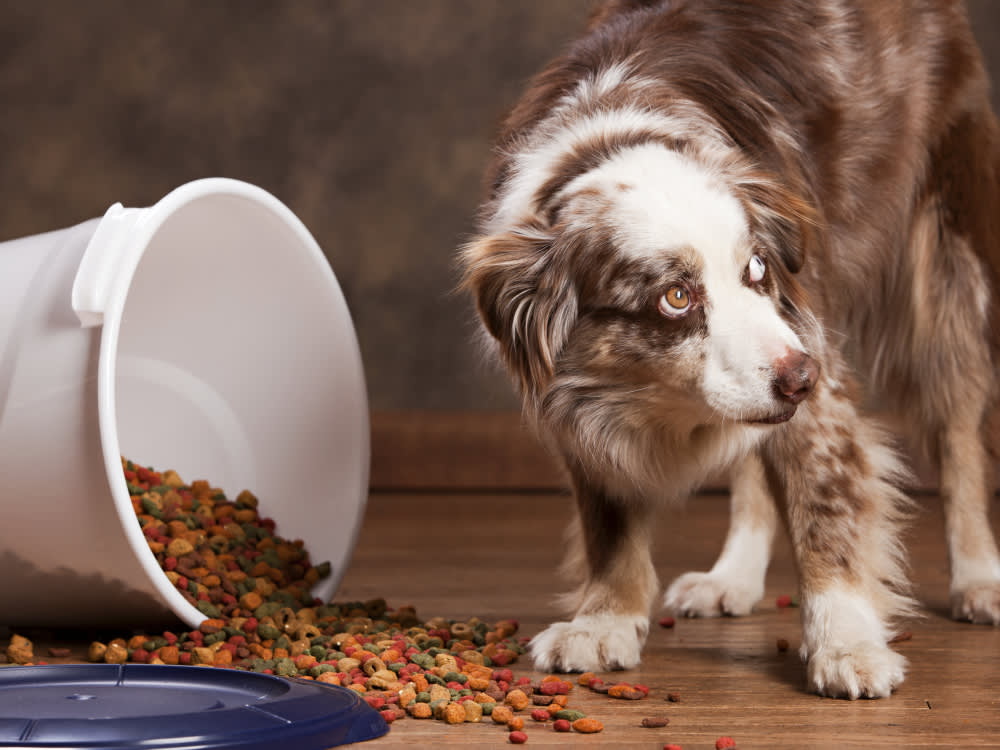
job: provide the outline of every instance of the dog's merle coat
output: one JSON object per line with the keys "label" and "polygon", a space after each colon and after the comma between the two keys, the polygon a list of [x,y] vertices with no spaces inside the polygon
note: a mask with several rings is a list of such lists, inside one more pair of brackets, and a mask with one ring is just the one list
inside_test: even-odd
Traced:
{"label": "dog's merle coat", "polygon": [[651,517],[657,505],[683,500],[712,473],[734,466],[733,520],[722,556],[711,572],[685,574],[667,590],[666,604],[687,615],[745,614],[762,595],[769,548],[780,516],[791,536],[800,570],[804,657],[812,690],[850,698],[887,696],[903,678],[904,659],[887,647],[894,618],[911,610],[898,531],[908,502],[897,487],[905,472],[888,439],[864,408],[871,401],[890,406],[940,465],[956,618],[1000,622],[1000,559],[985,516],[993,479],[1000,240],[998,129],[988,101],[988,82],[961,3],[953,0],[612,0],[597,10],[584,36],[539,74],[508,118],[496,144],[478,236],[461,251],[466,281],[500,356],[520,386],[526,413],[568,469],[578,510],[568,568],[581,578],[570,621],[552,625],[533,640],[532,651],[540,669],[603,670],[637,664],[658,585],[649,554]]}

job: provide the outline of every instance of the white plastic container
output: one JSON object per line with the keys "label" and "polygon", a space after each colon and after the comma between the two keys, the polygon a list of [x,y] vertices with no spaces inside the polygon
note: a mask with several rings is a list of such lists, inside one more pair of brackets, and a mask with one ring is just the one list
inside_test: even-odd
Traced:
{"label": "white plastic container", "polygon": [[252,185],[227,179],[205,179],[181,186],[149,209],[127,209],[116,203],[103,217],[66,229],[0,244],[0,626],[138,626],[180,619],[195,628],[205,617],[174,589],[148,548],[132,508],[119,456],[159,469],[174,468],[186,482],[205,478],[232,497],[245,488],[259,496],[261,513],[276,520],[279,535],[304,541],[314,563],[330,560],[333,575],[313,588],[315,597],[332,597],[351,555],[366,504],[369,464],[368,408],[361,359],[350,315],[334,275],[315,240],[290,210],[270,194]]}

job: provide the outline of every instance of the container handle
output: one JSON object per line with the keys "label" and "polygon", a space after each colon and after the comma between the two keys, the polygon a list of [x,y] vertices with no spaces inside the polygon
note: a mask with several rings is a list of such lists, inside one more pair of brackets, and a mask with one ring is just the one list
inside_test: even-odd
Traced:
{"label": "container handle", "polygon": [[122,259],[127,246],[127,240],[144,209],[125,209],[121,203],[115,203],[107,211],[99,223],[87,246],[77,271],[72,290],[72,307],[84,328],[102,325],[104,313],[115,277],[122,267]]}

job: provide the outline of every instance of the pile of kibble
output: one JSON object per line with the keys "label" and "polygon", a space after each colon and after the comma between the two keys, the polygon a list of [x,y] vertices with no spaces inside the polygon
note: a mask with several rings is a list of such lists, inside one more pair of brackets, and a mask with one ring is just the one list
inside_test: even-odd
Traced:
{"label": "pile of kibble", "polygon": [[[489,624],[474,618],[464,622],[437,618],[422,622],[412,607],[389,608],[384,600],[325,604],[311,597],[310,588],[329,573],[329,563],[314,565],[300,541],[288,541],[277,535],[274,521],[259,514],[257,498],[245,490],[233,500],[203,480],[188,485],[173,471],[158,472],[123,459],[123,468],[137,518],[159,564],[182,595],[208,617],[196,631],[140,635],[91,644],[88,657],[93,662],[203,665],[246,670],[331,683],[356,691],[390,723],[403,717],[434,718],[451,724],[486,721],[506,727],[510,743],[525,743],[524,716],[535,722],[550,722],[554,731],[601,732],[603,724],[569,705],[573,684],[553,675],[534,683],[527,677],[516,678],[509,666],[525,651],[524,639],[517,638],[518,622],[510,620]],[[649,693],[644,686],[625,683],[609,684],[589,672],[578,679],[578,685],[613,698],[639,701]],[[30,641],[15,635],[6,655],[16,664],[34,662]],[[667,720],[650,719],[650,726],[663,726]]]}

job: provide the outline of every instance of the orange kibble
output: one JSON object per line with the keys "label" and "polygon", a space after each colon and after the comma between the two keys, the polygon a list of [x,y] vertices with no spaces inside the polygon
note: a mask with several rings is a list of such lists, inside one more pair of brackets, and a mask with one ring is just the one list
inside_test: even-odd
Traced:
{"label": "orange kibble", "polygon": [[240,607],[247,610],[256,610],[263,602],[263,598],[254,590],[240,596],[239,603]]}
{"label": "orange kibble", "polygon": [[513,712],[510,706],[497,704],[494,708],[491,715],[492,720],[496,723],[506,725],[513,717]]}
{"label": "orange kibble", "polygon": [[602,731],[604,727],[600,721],[596,719],[587,717],[584,717],[572,722],[572,729],[581,733],[596,733]]}
{"label": "orange kibble", "polygon": [[515,711],[520,711],[527,707],[532,702],[525,693],[525,692],[519,689],[513,689],[508,692],[504,701],[508,705],[510,705]]}
{"label": "orange kibble", "polygon": [[524,726],[524,722],[523,718],[519,717],[514,717],[507,722],[507,727],[509,731],[518,731],[523,730]]}
{"label": "orange kibble", "polygon": [[558,694],[553,696],[553,700],[552,704],[561,707],[565,707],[568,702],[568,695],[563,695]]}

